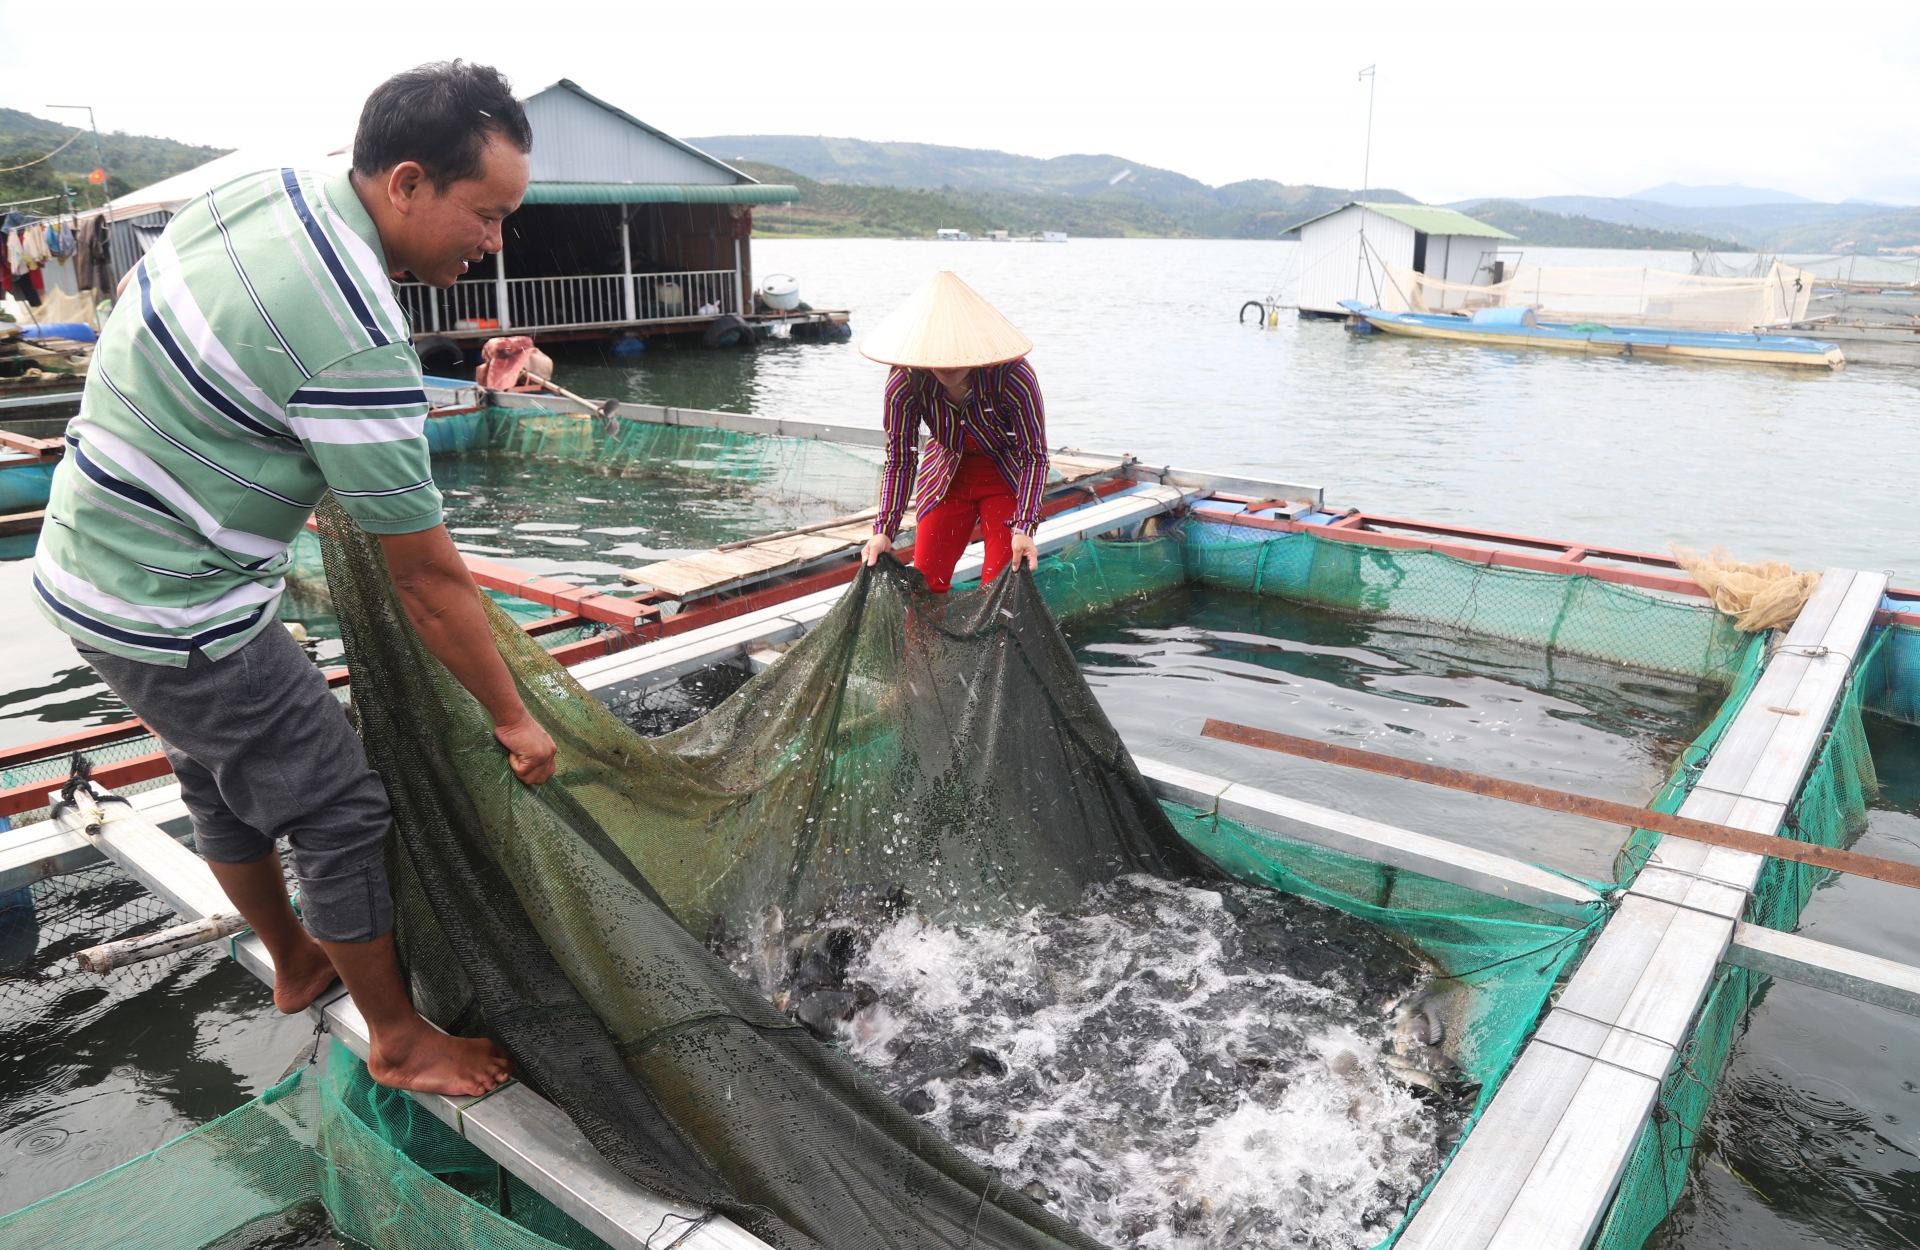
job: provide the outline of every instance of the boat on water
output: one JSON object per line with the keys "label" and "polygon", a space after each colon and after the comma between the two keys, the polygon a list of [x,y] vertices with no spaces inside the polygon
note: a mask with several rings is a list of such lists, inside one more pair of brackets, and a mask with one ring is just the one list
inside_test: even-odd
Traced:
{"label": "boat on water", "polygon": [[1829,341],[1769,334],[1609,325],[1589,321],[1557,322],[1540,321],[1532,308],[1481,308],[1468,313],[1439,314],[1385,311],[1353,299],[1339,302],[1360,323],[1373,330],[1403,336],[1475,343],[1488,346],[1517,347],[1660,359],[1682,357],[1696,359],[1839,369],[1847,363],[1840,347]]}

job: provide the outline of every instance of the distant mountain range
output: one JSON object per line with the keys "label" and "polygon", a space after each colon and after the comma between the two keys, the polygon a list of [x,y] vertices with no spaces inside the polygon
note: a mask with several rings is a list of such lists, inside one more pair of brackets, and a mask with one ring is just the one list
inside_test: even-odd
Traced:
{"label": "distant mountain range", "polygon": [[[1533,208],[1640,228],[1705,235],[1721,246],[1803,253],[1883,249],[1889,250],[1920,247],[1920,210],[1852,202],[1835,204],[1809,201],[1708,206],[1673,205],[1642,198],[1616,198],[1589,196],[1551,196],[1507,201]],[[1477,215],[1487,200],[1475,198],[1447,205]]]}
{"label": "distant mountain range", "polygon": [[[1358,197],[1355,190],[1252,180],[1214,187],[1182,174],[1108,154],[1035,158],[999,151],[818,136],[728,134],[688,140],[723,160],[757,162],[813,181],[817,214],[804,198],[785,222],[792,233],[914,232],[921,210],[951,217],[957,228],[1062,229],[1078,234],[1264,238]],[[1468,199],[1448,205],[1489,221],[1536,245],[1668,249],[1749,247],[1806,252],[1920,246],[1920,213],[1862,203],[1824,204],[1782,191],[1736,185],[1696,186],[1668,183],[1632,197],[1556,196],[1514,200]],[[911,213],[902,200],[887,208],[860,190],[894,189],[934,194]],[[1415,202],[1398,190],[1372,189],[1368,195],[1384,202]]]}
{"label": "distant mountain range", "polygon": [[1655,202],[1672,206],[1699,207],[1737,207],[1753,205],[1802,204],[1815,202],[1801,196],[1776,190],[1753,188],[1735,184],[1696,186],[1669,182],[1625,198]]}
{"label": "distant mountain range", "polygon": [[[839,209],[851,210],[860,190],[899,189],[937,192],[958,210],[985,213],[995,228],[1020,231],[1059,230],[1086,235],[1240,238],[1272,238],[1288,227],[1359,197],[1358,190],[1252,179],[1215,188],[1179,173],[1110,155],[1074,155],[1043,159],[997,151],[813,136],[710,136],[686,141],[732,164],[755,163],[799,174],[822,188],[837,188],[835,220],[816,223],[835,234],[850,226]],[[1391,189],[1374,187],[1367,195],[1380,202],[1415,203],[1412,197]],[[949,224],[971,230],[957,219]]]}

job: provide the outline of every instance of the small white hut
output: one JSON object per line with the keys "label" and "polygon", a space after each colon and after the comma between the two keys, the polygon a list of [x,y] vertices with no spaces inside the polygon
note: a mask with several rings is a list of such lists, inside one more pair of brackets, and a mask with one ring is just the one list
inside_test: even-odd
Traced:
{"label": "small white hut", "polygon": [[1356,299],[1376,307],[1387,300],[1388,264],[1450,282],[1479,285],[1501,280],[1504,266],[1497,257],[1499,242],[1515,240],[1515,236],[1454,210],[1421,205],[1353,202],[1294,226],[1284,233],[1298,234],[1301,245],[1298,307],[1301,316],[1347,316],[1339,301]]}

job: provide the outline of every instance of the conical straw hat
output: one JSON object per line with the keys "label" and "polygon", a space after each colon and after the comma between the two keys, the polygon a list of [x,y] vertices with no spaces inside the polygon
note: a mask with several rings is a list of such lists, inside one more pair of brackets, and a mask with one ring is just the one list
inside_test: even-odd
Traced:
{"label": "conical straw hat", "polygon": [[861,343],[860,351],[869,358],[882,363],[917,368],[948,369],[990,365],[1017,359],[1031,352],[1033,343],[955,273],[943,269],[932,276],[918,291],[892,313]]}

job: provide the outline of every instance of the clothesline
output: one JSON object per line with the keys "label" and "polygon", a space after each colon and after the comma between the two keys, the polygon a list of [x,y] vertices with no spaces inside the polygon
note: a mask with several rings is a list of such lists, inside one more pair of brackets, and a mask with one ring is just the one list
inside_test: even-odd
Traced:
{"label": "clothesline", "polygon": [[63,199],[62,194],[10,202],[0,203],[0,209],[7,209],[27,205]]}

